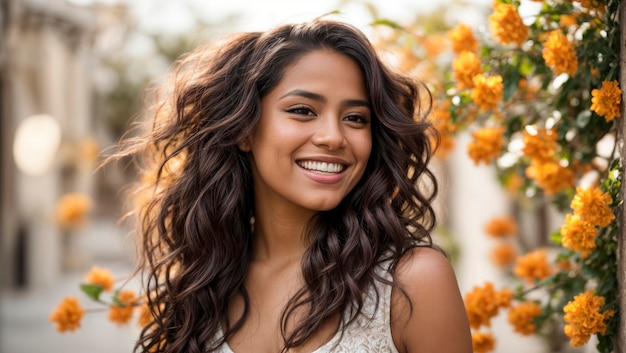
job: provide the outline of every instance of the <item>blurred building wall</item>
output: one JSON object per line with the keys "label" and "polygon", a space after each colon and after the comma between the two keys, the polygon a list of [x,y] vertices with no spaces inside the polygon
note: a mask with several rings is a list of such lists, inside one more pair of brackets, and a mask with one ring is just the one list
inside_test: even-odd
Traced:
{"label": "blurred building wall", "polygon": [[[72,153],[76,153],[76,141],[87,135],[93,122],[92,101],[92,87],[89,77],[90,60],[88,46],[94,21],[89,8],[73,6],[64,0],[0,0],[1,21],[0,69],[1,117],[1,136],[2,152],[1,157],[2,205],[0,271],[2,280],[0,285],[9,287],[20,286],[39,287],[53,283],[61,273],[63,260],[66,255],[61,238],[62,234],[55,223],[54,210],[56,202],[62,193],[78,191],[89,193],[92,186],[91,171],[78,169],[72,159]],[[61,147],[51,168],[40,175],[28,175],[17,169],[12,154],[12,145],[16,129],[23,120],[34,114],[48,114],[55,118],[62,131]]]}

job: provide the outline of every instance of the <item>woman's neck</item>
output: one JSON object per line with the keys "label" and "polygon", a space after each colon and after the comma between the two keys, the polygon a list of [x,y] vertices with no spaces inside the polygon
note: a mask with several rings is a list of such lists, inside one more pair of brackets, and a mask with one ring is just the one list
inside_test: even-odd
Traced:
{"label": "woman's neck", "polygon": [[305,227],[314,214],[295,214],[292,212],[279,211],[270,207],[266,208],[260,208],[256,210],[255,214],[253,248],[253,261],[265,261],[278,262],[300,260],[306,248],[304,236]]}

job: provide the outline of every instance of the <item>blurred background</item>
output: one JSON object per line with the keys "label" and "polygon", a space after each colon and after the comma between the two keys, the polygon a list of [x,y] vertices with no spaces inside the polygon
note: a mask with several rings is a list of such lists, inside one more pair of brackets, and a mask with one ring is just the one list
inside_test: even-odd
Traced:
{"label": "blurred background", "polygon": [[[490,0],[460,1],[377,0],[373,1],[193,0],[176,1],[154,0],[0,0],[0,174],[2,203],[0,249],[0,353],[130,352],[140,328],[132,323],[122,328],[106,320],[106,314],[91,304],[78,332],[59,334],[48,320],[51,311],[64,296],[76,296],[85,301],[78,287],[85,273],[93,266],[107,267],[120,279],[133,270],[133,240],[127,225],[119,221],[125,210],[123,198],[124,187],[134,178],[132,169],[123,162],[96,169],[103,156],[128,128],[130,122],[141,106],[141,92],[146,83],[163,75],[178,56],[199,44],[232,31],[265,29],[280,23],[310,19],[338,9],[338,18],[355,25],[368,34],[372,33],[371,23],[377,18],[387,18],[401,24],[423,19],[425,25],[451,28],[461,21],[479,30],[484,29],[491,4]],[[491,245],[482,228],[490,218],[508,213],[513,205],[497,183],[490,167],[475,167],[464,151],[468,136],[460,135],[455,149],[446,159],[435,161],[442,189],[438,206],[441,225],[437,240],[445,244],[453,256],[462,293],[487,280],[497,283],[507,282],[506,276],[489,262],[487,254]],[[503,317],[493,321],[498,343],[496,352],[549,352],[550,341],[536,336],[526,338],[512,334]],[[544,229],[551,229],[544,211],[526,218],[532,228],[536,222]],[[534,234],[529,241],[546,241]]]}

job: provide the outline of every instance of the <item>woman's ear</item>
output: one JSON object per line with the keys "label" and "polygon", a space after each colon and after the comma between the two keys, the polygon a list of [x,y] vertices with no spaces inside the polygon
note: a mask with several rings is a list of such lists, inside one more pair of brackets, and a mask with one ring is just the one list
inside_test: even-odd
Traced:
{"label": "woman's ear", "polygon": [[250,146],[249,137],[245,137],[244,139],[237,143],[239,149],[244,152],[250,152]]}

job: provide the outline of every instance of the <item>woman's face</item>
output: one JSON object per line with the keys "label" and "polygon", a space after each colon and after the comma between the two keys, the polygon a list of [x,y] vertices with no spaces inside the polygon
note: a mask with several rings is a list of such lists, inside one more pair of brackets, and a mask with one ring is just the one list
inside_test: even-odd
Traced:
{"label": "woman's face", "polygon": [[249,152],[253,173],[256,207],[271,207],[281,212],[321,211],[335,208],[358,182],[364,173],[372,147],[370,104],[366,90],[363,76],[357,64],[345,55],[329,50],[315,50],[303,56],[286,68],[281,81],[262,100],[262,112],[260,120],[254,131],[239,147]]}

